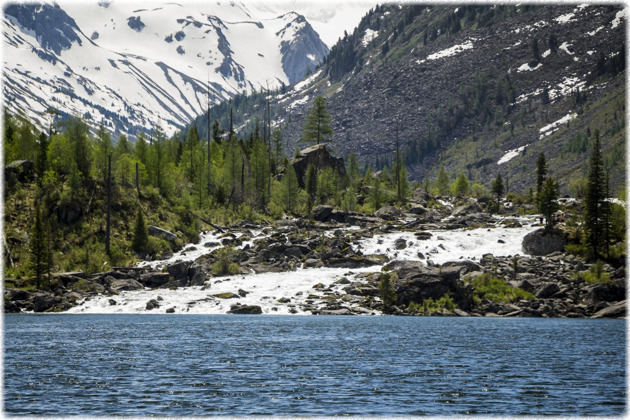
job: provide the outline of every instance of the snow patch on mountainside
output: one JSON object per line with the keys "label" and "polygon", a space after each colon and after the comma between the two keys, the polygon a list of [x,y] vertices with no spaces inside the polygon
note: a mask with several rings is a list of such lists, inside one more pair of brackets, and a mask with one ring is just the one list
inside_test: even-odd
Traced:
{"label": "snow patch on mountainside", "polygon": [[509,150],[505,152],[505,153],[497,162],[498,165],[500,165],[508,162],[516,157],[524,151],[529,145],[529,144],[524,145],[518,148]]}
{"label": "snow patch on mountainside", "polygon": [[542,67],[542,63],[538,63],[534,66],[532,68],[531,63],[526,63],[522,65],[517,69],[517,72],[532,71],[536,70]]}
{"label": "snow patch on mountainside", "polygon": [[362,39],[362,45],[365,47],[371,43],[378,35],[378,31],[373,30],[369,28],[366,30]]}
{"label": "snow patch on mountainside", "polygon": [[627,18],[628,12],[628,8],[624,8],[624,9],[618,12],[617,13],[614,20],[612,21],[611,25],[612,29],[614,29],[621,24],[621,20]]}
{"label": "snow patch on mountainside", "polygon": [[543,127],[539,129],[540,135],[539,140],[552,134],[559,129],[561,125],[568,123],[571,120],[577,118],[577,113],[569,113],[556,121]]}

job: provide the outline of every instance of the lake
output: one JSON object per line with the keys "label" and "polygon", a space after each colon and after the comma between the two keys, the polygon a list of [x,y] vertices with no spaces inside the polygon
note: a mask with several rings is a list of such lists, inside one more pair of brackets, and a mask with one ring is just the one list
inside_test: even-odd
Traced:
{"label": "lake", "polygon": [[626,320],[504,318],[285,316],[170,315],[56,315],[8,314],[4,316],[4,413],[9,415],[102,416],[116,415],[137,416],[285,416],[289,415],[310,416],[359,415],[363,416],[514,415],[623,415],[626,408]]}

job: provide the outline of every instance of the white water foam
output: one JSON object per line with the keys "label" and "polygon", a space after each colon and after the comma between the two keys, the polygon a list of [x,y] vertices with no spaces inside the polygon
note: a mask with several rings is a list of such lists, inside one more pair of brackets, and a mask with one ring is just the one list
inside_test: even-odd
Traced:
{"label": "white water foam", "polygon": [[[357,275],[381,271],[381,265],[357,269],[339,268],[311,268],[279,273],[268,273],[215,277],[209,279],[204,286],[181,287],[175,290],[165,289],[146,289],[139,291],[125,291],[116,296],[96,296],[69,310],[68,313],[164,313],[168,308],[179,314],[226,314],[234,304],[261,306],[263,314],[312,314],[303,304],[320,309],[326,307],[330,295],[342,295],[345,284],[335,283],[344,277],[350,281],[355,281]],[[387,232],[359,240],[353,247],[365,254],[385,254],[392,260],[431,261],[437,264],[465,259],[476,260],[489,253],[497,256],[524,255],[521,246],[524,235],[535,229],[533,217],[517,219],[524,227],[510,228],[499,227],[503,219],[496,218],[497,227],[484,229],[430,230],[431,239],[419,241],[413,232]],[[194,260],[201,250],[178,253],[169,260]],[[350,296],[344,306],[358,308],[363,296]],[[147,311],[146,304],[153,299],[158,300],[159,308]],[[406,249],[397,250],[395,246],[396,239],[406,239]],[[202,234],[202,240],[218,240],[220,235],[213,233]],[[227,293],[238,295],[247,292],[245,296],[230,298],[215,296]],[[160,261],[150,266],[158,267],[168,261]],[[209,252],[205,247],[204,253]]]}

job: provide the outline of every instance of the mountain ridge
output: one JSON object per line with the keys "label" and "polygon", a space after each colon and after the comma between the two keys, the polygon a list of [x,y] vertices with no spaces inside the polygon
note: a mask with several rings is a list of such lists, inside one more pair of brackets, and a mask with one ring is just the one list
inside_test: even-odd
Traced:
{"label": "mountain ridge", "polygon": [[[4,86],[5,107],[15,113],[25,112],[42,130],[49,125],[48,108],[57,108],[62,114],[88,117],[96,124],[103,123],[116,137],[122,133],[133,137],[140,131],[150,130],[155,125],[162,124],[169,133],[181,129],[196,115],[206,109],[208,102],[217,103],[239,93],[270,87],[274,88],[294,82],[322,61],[329,50],[304,17],[296,13],[285,13],[274,18],[254,20],[244,4],[235,2],[215,6],[164,4],[151,8],[137,8],[125,3],[115,4],[101,2],[77,5],[70,3],[63,8],[56,4],[9,4],[4,9],[3,30],[5,39]],[[100,20],[93,18],[97,8]]]}
{"label": "mountain ridge", "polygon": [[[625,182],[624,148],[625,106],[625,9],[614,5],[493,6],[421,5],[387,5],[377,7],[365,16],[355,31],[333,47],[325,62],[313,76],[276,95],[271,101],[273,123],[281,127],[289,154],[298,144],[305,118],[316,95],[324,96],[333,119],[335,146],[343,156],[353,151],[361,163],[377,168],[392,167],[397,132],[411,178],[420,181],[434,177],[441,165],[454,177],[463,172],[471,181],[480,177],[487,187],[498,171],[509,176],[510,182],[517,190],[526,191],[531,185],[530,171],[539,152],[548,155],[550,169],[559,177],[563,194],[571,193],[570,179],[584,177],[587,148],[569,153],[569,145],[582,135],[591,139],[599,129],[611,172],[611,182],[617,191]],[[251,127],[240,119],[242,114],[251,119],[251,112],[234,109],[239,127]]]}

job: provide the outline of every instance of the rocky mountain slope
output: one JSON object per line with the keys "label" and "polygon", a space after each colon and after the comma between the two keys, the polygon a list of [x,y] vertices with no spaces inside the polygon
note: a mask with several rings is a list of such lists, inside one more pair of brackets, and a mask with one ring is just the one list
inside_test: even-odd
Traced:
{"label": "rocky mountain slope", "polygon": [[[607,168],[610,172],[613,191],[618,192],[625,179],[625,56],[626,10],[617,5],[479,6],[389,4],[378,7],[366,15],[357,28],[332,48],[324,64],[310,77],[276,96],[271,102],[274,124],[282,126],[287,152],[291,153],[301,136],[305,118],[316,95],[324,95],[333,121],[335,147],[342,155],[357,154],[360,162],[379,168],[393,165],[397,131],[411,178],[421,181],[426,177],[434,179],[439,167],[444,165],[453,178],[462,172],[471,180],[479,179],[487,185],[500,171],[514,189],[525,192],[533,183],[532,172],[539,153],[545,153],[551,174],[560,180],[562,193],[572,193],[572,181],[585,175],[590,144],[597,130],[602,140]],[[256,103],[244,110],[242,106],[234,106],[239,127],[250,128],[246,123],[261,113]],[[210,113],[224,123],[226,115]],[[200,127],[205,124],[202,117],[197,120]]]}
{"label": "rocky mountain slope", "polygon": [[169,133],[184,126],[207,107],[208,102],[218,103],[239,93],[277,87],[296,82],[323,61],[329,50],[304,17],[294,12],[261,19],[242,2],[208,4],[194,3],[152,3],[151,7],[133,2],[99,3],[67,2],[61,7],[55,3],[8,4],[3,9],[4,61],[3,105],[13,113],[23,112],[43,129],[49,125],[48,108],[56,108],[63,114],[85,116],[94,124],[104,123],[116,136],[121,133],[133,136],[139,130],[148,131],[158,123]]}

